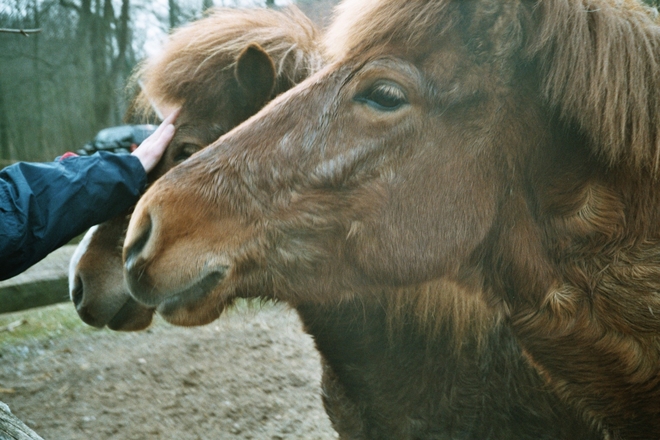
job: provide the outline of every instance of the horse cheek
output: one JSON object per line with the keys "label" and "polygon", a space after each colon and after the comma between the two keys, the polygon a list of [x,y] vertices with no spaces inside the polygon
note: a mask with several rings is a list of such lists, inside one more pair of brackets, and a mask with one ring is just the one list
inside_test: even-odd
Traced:
{"label": "horse cheek", "polygon": [[450,163],[442,167],[436,161],[428,159],[426,169],[406,170],[402,168],[399,176],[389,185],[380,211],[372,220],[365,223],[353,240],[353,245],[356,262],[366,276],[379,284],[400,286],[416,284],[447,276],[459,282],[472,254],[486,238],[495,216],[496,185],[479,174],[479,169],[471,164],[458,166]]}

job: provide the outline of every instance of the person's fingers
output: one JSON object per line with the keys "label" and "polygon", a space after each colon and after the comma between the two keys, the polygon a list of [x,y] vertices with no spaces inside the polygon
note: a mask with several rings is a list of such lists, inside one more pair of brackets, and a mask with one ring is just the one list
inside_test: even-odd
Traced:
{"label": "person's fingers", "polygon": [[163,129],[163,130],[158,137],[154,142],[154,149],[160,151],[161,154],[169,144],[173,137],[175,133],[175,127],[171,124],[167,124]]}
{"label": "person's fingers", "polygon": [[[155,142],[159,142],[162,135],[165,130],[169,130],[174,128],[173,125],[181,109],[176,109],[166,118],[163,121],[151,135],[142,143],[138,149],[144,145],[146,150]],[[165,142],[169,142],[174,133],[171,133],[168,140]]]}
{"label": "person's fingers", "polygon": [[180,112],[180,108],[178,108],[175,110],[166,117],[157,128],[145,141],[154,136],[158,137],[161,134],[165,127],[166,127],[170,124],[174,124],[174,123]]}
{"label": "person's fingers", "polygon": [[132,154],[136,156],[140,161],[147,173],[153,169],[160,159],[173,137],[175,132],[175,128],[173,124],[180,111],[177,109],[169,115],[159,126]]}
{"label": "person's fingers", "polygon": [[181,109],[181,107],[179,107],[174,110],[167,116],[163,122],[172,123],[172,125],[180,113]]}

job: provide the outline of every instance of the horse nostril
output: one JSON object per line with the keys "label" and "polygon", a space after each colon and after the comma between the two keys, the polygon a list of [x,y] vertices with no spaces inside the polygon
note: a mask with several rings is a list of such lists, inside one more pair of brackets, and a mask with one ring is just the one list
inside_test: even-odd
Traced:
{"label": "horse nostril", "polygon": [[141,232],[133,243],[128,246],[125,253],[125,267],[130,270],[135,264],[138,260],[139,255],[141,254],[150,237],[152,229],[152,225],[151,216],[147,216],[147,220]]}
{"label": "horse nostril", "polygon": [[82,279],[78,276],[76,276],[74,281],[74,285],[72,289],[71,293],[72,301],[77,309],[83,300],[84,292]]}

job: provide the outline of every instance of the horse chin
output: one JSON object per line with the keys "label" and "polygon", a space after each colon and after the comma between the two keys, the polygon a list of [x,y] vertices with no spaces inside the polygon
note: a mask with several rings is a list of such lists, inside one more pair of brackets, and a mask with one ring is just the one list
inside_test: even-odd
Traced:
{"label": "horse chin", "polygon": [[166,301],[157,308],[158,312],[168,323],[179,326],[199,326],[207,324],[219,318],[225,308],[229,305],[230,301],[225,302],[216,300],[213,295],[196,302],[189,302],[182,304],[170,301]]}
{"label": "horse chin", "polygon": [[207,324],[218,318],[230,300],[224,300],[218,299],[222,296],[214,293],[222,289],[217,289],[224,277],[224,271],[210,273],[192,286],[174,295],[166,297],[157,307],[158,313],[167,321],[172,324],[182,326],[195,326]]}
{"label": "horse chin", "polygon": [[102,296],[97,295],[93,297],[89,295],[80,303],[76,305],[76,311],[83,322],[91,326],[101,329],[114,319],[117,314],[124,306],[129,296],[123,291],[102,291],[106,293]]}
{"label": "horse chin", "polygon": [[135,301],[133,298],[129,298],[114,316],[110,320],[107,324],[108,328],[115,331],[137,331],[145,329],[151,324],[155,310],[154,308],[144,306]]}

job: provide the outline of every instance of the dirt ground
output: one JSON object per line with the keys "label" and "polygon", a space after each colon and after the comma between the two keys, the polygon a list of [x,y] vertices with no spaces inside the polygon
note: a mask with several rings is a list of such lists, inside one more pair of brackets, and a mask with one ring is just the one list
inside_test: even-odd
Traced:
{"label": "dirt ground", "polygon": [[79,322],[70,303],[18,314],[0,315],[0,400],[8,404],[14,414],[47,440],[158,439],[337,439],[323,409],[320,396],[320,363],[311,338],[303,333],[296,313],[281,305],[263,305],[254,309],[243,304],[210,325],[194,328],[179,328],[160,321],[147,331],[135,333],[122,333],[92,329]]}

